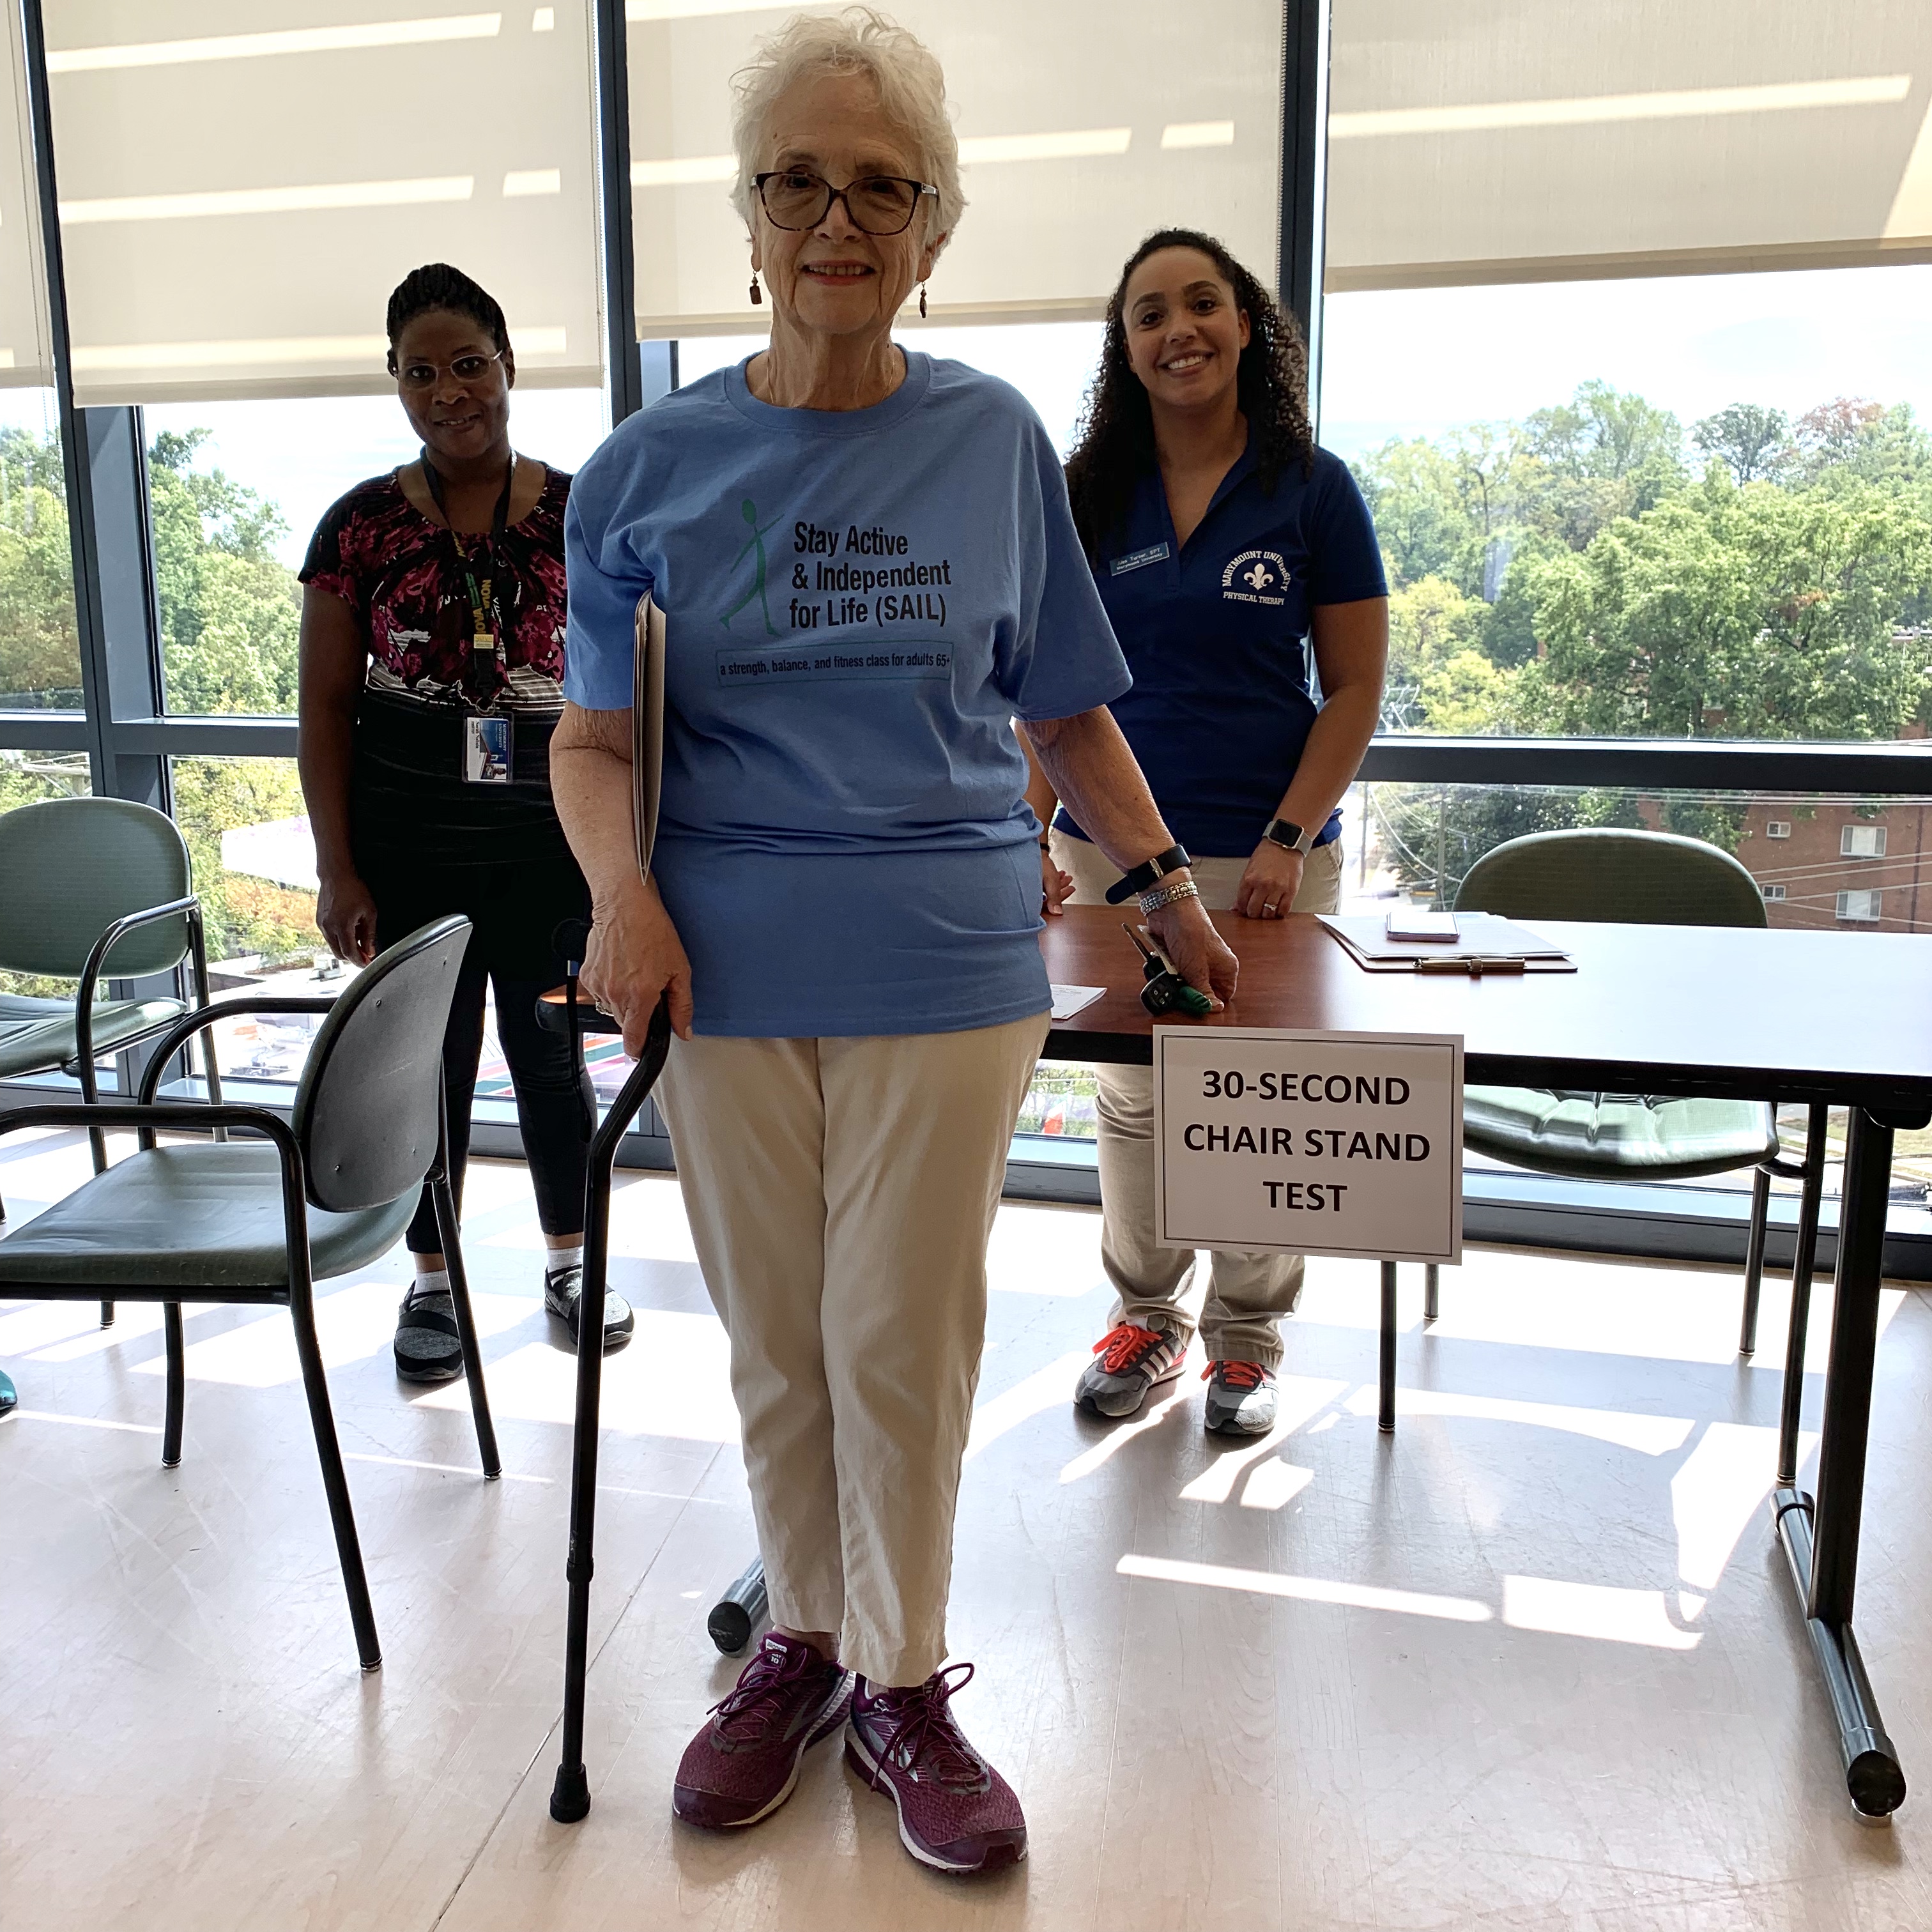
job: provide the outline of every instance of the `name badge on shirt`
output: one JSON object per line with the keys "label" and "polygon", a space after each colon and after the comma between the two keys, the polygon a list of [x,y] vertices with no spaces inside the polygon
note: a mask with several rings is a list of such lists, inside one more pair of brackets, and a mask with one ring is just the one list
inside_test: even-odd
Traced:
{"label": "name badge on shirt", "polygon": [[1164,540],[1158,544],[1126,555],[1113,560],[1109,566],[1110,574],[1118,576],[1168,559],[1170,554],[1170,545]]}
{"label": "name badge on shirt", "polygon": [[508,784],[511,779],[512,719],[508,715],[466,715],[463,776],[467,782]]}

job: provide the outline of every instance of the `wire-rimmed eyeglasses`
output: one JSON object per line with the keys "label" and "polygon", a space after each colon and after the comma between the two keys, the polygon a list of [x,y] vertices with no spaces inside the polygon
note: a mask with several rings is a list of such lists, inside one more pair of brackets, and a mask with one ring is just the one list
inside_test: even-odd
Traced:
{"label": "wire-rimmed eyeglasses", "polygon": [[456,382],[471,385],[482,377],[491,365],[508,353],[507,348],[490,356],[473,353],[458,356],[446,368],[424,358],[412,358],[398,367],[392,357],[391,371],[402,388],[414,392],[426,391],[434,386],[439,376],[446,373]]}
{"label": "wire-rimmed eyeglasses", "polygon": [[767,216],[776,226],[791,231],[814,229],[829,214],[833,201],[842,200],[852,224],[862,232],[878,237],[902,232],[910,224],[922,197],[938,195],[934,185],[908,178],[873,174],[857,178],[839,190],[809,170],[794,168],[758,174],[752,182]]}

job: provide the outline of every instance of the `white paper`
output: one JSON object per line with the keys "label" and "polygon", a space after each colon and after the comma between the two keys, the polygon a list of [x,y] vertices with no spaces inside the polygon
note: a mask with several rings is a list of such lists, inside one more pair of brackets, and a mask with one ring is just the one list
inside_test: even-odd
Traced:
{"label": "white paper", "polygon": [[1056,1022],[1067,1021],[1100,998],[1106,989],[1103,987],[1053,984],[1051,988],[1052,1001],[1051,1018]]}
{"label": "white paper", "polygon": [[1460,1036],[1157,1025],[1154,1030],[1156,1242],[1162,1246],[1294,1252],[1456,1263],[1461,1253],[1462,1043]]}

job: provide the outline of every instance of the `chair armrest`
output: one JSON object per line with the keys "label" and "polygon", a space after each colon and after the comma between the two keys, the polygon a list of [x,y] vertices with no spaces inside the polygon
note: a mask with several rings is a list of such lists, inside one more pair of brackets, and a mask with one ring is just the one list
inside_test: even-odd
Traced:
{"label": "chair armrest", "polygon": [[285,1165],[292,1156],[299,1167],[299,1148],[292,1128],[269,1108],[225,1102],[218,1106],[190,1106],[181,1102],[151,1104],[98,1102],[33,1106],[0,1113],[0,1134],[32,1127],[119,1127],[180,1130],[206,1126],[248,1127],[259,1130],[283,1152]]}
{"label": "chair armrest", "polygon": [[92,1023],[92,1010],[100,974],[111,948],[125,934],[142,926],[200,910],[199,896],[190,893],[179,899],[125,915],[110,922],[97,940],[85,962],[76,992],[76,1058],[85,1097],[91,1102],[94,1098]]}
{"label": "chair armrest", "polygon": [[142,1106],[152,1106],[163,1070],[176,1052],[195,1034],[220,1021],[236,1014],[271,1012],[326,1014],[335,1006],[335,997],[262,995],[258,998],[222,1000],[189,1012],[173,1023],[157,1042],[137,1096]]}

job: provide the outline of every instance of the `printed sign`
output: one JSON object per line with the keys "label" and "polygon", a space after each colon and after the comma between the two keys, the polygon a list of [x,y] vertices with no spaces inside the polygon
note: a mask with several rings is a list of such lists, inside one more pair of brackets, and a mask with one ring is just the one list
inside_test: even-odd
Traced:
{"label": "printed sign", "polygon": [[1462,1239],[1462,1042],[1460,1037],[1157,1025],[1153,1030],[1155,1108],[1156,1239],[1162,1246],[1283,1252],[1421,1262],[1460,1263]]}

